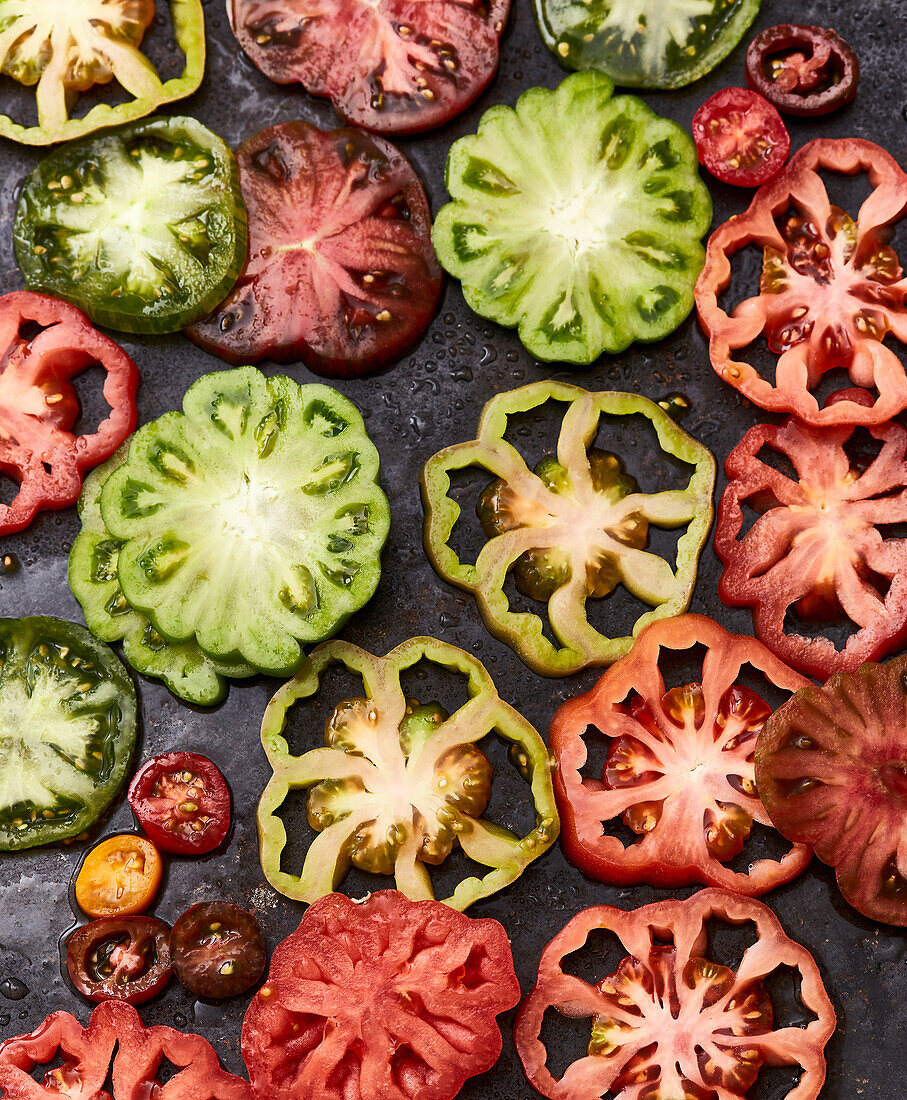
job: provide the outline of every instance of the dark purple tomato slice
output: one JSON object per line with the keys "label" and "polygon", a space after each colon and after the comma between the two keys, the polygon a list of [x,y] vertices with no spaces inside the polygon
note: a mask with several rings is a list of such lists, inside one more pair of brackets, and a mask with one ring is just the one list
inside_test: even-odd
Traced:
{"label": "dark purple tomato slice", "polygon": [[407,159],[385,140],[347,128],[326,132],[300,121],[281,124],[253,136],[238,151],[241,183],[249,218],[249,259],[232,293],[211,316],[186,331],[192,340],[234,366],[269,358],[282,363],[302,361],[321,375],[351,377],[370,373],[400,358],[423,335],[438,305],[442,275],[431,244],[431,215],[422,186]]}
{"label": "dark purple tomato slice", "polygon": [[328,97],[343,119],[366,129],[386,133],[414,133],[440,125],[467,108],[489,84],[497,68],[500,38],[511,0],[308,0],[228,0],[228,10],[235,34],[250,59],[267,77],[280,84],[299,82],[312,94]]}
{"label": "dark purple tomato slice", "polygon": [[181,984],[198,997],[227,998],[244,992],[258,982],[265,970],[267,954],[261,928],[253,915],[235,904],[223,900],[196,904],[178,918],[172,929],[170,943],[174,969]]}
{"label": "dark purple tomato slice", "polygon": [[168,982],[172,974],[169,925],[153,917],[141,915],[128,917],[109,917],[93,921],[77,929],[69,939],[67,947],[67,967],[73,983],[79,992],[92,1001],[121,1000],[133,1004],[141,1004],[156,996]]}
{"label": "dark purple tomato slice", "polygon": [[722,90],[710,97],[695,113],[692,123],[692,132],[699,160],[713,176],[725,183],[746,187],[758,187],[776,175],[786,162],[790,149],[790,137],[776,108],[760,95],[748,89],[732,87]]}
{"label": "dark purple tomato slice", "polygon": [[230,794],[224,777],[213,762],[198,754],[179,751],[165,754],[148,760],[134,776],[128,791],[129,803],[142,829],[160,850],[179,855],[201,855],[216,849],[228,833],[231,814]]}
{"label": "dark purple tomato slice", "polygon": [[784,24],[770,27],[757,36],[749,46],[746,59],[746,73],[749,86],[782,112],[800,117],[817,116],[832,112],[852,101],[856,95],[860,72],[858,58],[848,43],[834,31],[816,26]]}

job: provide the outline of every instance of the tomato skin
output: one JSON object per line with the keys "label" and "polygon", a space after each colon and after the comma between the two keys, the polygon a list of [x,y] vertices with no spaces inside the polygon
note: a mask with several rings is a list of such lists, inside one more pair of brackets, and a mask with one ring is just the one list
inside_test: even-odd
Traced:
{"label": "tomato skin", "polygon": [[161,882],[164,862],[153,843],[145,838],[131,834],[121,834],[104,839],[88,853],[76,877],[75,888],[76,900],[83,911],[93,917],[127,916],[144,912],[153,902]]}
{"label": "tomato skin", "polygon": [[765,29],[751,43],[746,54],[746,75],[749,86],[782,112],[801,117],[816,117],[839,109],[852,101],[857,93],[860,70],[858,58],[847,42],[833,30],[810,25],[784,24]]}
{"label": "tomato skin", "polygon": [[128,800],[141,827],[159,850],[173,854],[192,856],[211,852],[221,844],[229,831],[231,816],[231,802],[229,789],[222,774],[212,761],[200,754],[178,751],[151,758],[136,773],[129,787]]}
{"label": "tomato skin", "polygon": [[265,969],[267,954],[261,928],[252,914],[236,905],[223,901],[199,903],[182,914],[174,924],[170,938],[174,969],[181,984],[196,996],[215,998],[231,997],[245,992],[258,982]]}
{"label": "tomato skin", "polygon": [[[39,510],[64,508],[77,501],[85,473],[108,458],[134,430],[137,422],[136,395],[139,379],[135,363],[118,345],[95,329],[82,310],[43,294],[19,291],[0,297],[0,359],[5,363],[0,377],[0,471],[19,483],[19,491],[10,504],[0,503],[0,536],[26,528]],[[73,435],[80,404],[71,380],[93,365],[100,365],[105,372],[103,393],[111,411],[92,434]],[[32,324],[43,329],[37,336],[23,335]]]}
{"label": "tomato skin", "polygon": [[98,1002],[115,999],[134,1004],[141,1004],[155,997],[166,985],[172,974],[170,954],[170,928],[162,921],[146,915],[127,918],[102,918],[80,927],[70,936],[67,947],[67,967],[72,981],[78,991],[90,1000]]}
{"label": "tomato skin", "polygon": [[709,98],[695,113],[692,123],[692,132],[700,161],[713,176],[725,183],[743,187],[758,187],[770,180],[781,170],[790,152],[790,137],[776,108],[761,96],[747,88],[725,88]]}

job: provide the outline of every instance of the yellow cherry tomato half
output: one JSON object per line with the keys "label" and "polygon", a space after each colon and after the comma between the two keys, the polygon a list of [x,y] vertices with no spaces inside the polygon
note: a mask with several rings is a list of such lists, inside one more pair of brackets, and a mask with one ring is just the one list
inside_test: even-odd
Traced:
{"label": "yellow cherry tomato half", "polygon": [[160,886],[163,870],[162,858],[156,847],[147,839],[130,833],[107,838],[89,852],[77,876],[75,886],[76,900],[84,912],[93,917],[124,916],[143,912],[149,908]]}

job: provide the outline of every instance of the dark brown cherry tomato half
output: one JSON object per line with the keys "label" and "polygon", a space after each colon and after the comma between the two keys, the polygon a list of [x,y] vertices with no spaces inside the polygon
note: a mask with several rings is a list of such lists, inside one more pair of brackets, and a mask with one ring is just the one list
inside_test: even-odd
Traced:
{"label": "dark brown cherry tomato half", "polygon": [[226,998],[245,992],[261,978],[267,961],[267,952],[260,926],[252,914],[231,902],[218,901],[197,904],[180,916],[173,926],[170,943],[174,969],[181,984],[197,997]]}
{"label": "dark brown cherry tomato half", "polygon": [[156,996],[166,985],[172,974],[169,925],[151,916],[124,917],[109,917],[93,921],[77,929],[69,939],[67,947],[67,967],[73,983],[79,992],[92,1001],[121,1000],[133,1004],[141,1004]]}
{"label": "dark brown cherry tomato half", "polygon": [[172,752],[150,759],[138,770],[129,787],[128,800],[141,827],[161,850],[179,855],[200,855],[214,850],[223,840],[229,829],[231,809],[230,794],[224,777],[212,761],[201,755],[188,752]]}
{"label": "dark brown cherry tomato half", "polygon": [[790,149],[790,137],[777,110],[761,96],[747,88],[726,88],[712,96],[697,110],[691,125],[699,160],[713,176],[725,183],[746,187],[758,187],[775,176],[786,162]]}
{"label": "dark brown cherry tomato half", "polygon": [[851,46],[834,31],[816,26],[785,24],[768,28],[756,37],[749,46],[746,59],[746,75],[749,86],[782,112],[800,117],[817,116],[832,112],[852,101],[856,95],[859,79],[859,61]]}

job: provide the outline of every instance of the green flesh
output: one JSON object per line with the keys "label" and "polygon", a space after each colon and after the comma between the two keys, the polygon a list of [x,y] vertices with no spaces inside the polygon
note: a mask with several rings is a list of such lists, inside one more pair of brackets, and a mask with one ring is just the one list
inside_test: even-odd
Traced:
{"label": "green flesh", "polygon": [[82,308],[94,321],[128,332],[174,332],[209,312],[230,291],[246,256],[246,221],[233,154],[220,138],[191,118],[157,119],[70,145],[47,157],[28,178],[18,208],[14,230],[16,256],[30,288],[50,293]]}
{"label": "green flesh", "polygon": [[20,619],[0,619],[0,851],[27,848],[73,837],[85,830],[99,817],[124,783],[136,738],[136,695],[131,679],[113,653],[80,626],[54,618],[36,617]]}
{"label": "green flesh", "polygon": [[88,627],[95,636],[109,643],[122,641],[124,655],[131,666],[141,674],[163,680],[176,696],[194,705],[210,706],[222,701],[227,691],[227,678],[244,678],[256,671],[246,664],[219,662],[211,659],[192,641],[171,645],[159,635],[146,616],[132,608],[124,597],[118,580],[117,567],[121,541],[113,538],[104,525],[100,509],[101,490],[109,475],[125,461],[127,449],[125,445],[115,455],[86,478],[78,506],[82,528],[72,546],[69,565],[69,584],[83,610]]}
{"label": "green flesh", "polygon": [[757,15],[762,0],[533,0],[537,22],[546,45],[567,69],[596,69],[608,74],[620,87],[677,88],[695,81],[716,67],[736,46]]}
{"label": "green flesh", "polygon": [[100,496],[104,527],[121,543],[117,565],[118,582],[129,605],[146,614],[159,634],[172,644],[195,640],[204,652],[218,661],[245,662],[259,670],[279,674],[296,670],[302,658],[300,644],[325,639],[372,596],[380,576],[380,553],[389,529],[389,504],[378,484],[379,458],[356,408],[340,394],[323,385],[300,385],[283,375],[268,379],[253,367],[205,375],[187,391],[182,412],[169,413],[140,429],[132,439],[127,461],[107,479]]}
{"label": "green flesh", "polygon": [[478,134],[456,141],[447,160],[446,184],[454,200],[440,209],[432,237],[441,264],[463,283],[464,298],[477,313],[508,326],[517,326],[525,348],[541,359],[589,364],[604,351],[619,352],[635,340],[659,340],[675,329],[693,308],[693,286],[705,259],[701,241],[711,219],[711,199],[698,174],[696,151],[690,136],[676,124],[654,114],[639,98],[626,96],[612,99],[613,83],[601,73],[587,72],[568,77],[555,92],[535,87],[521,96],[515,109],[495,106],[482,117]]}

